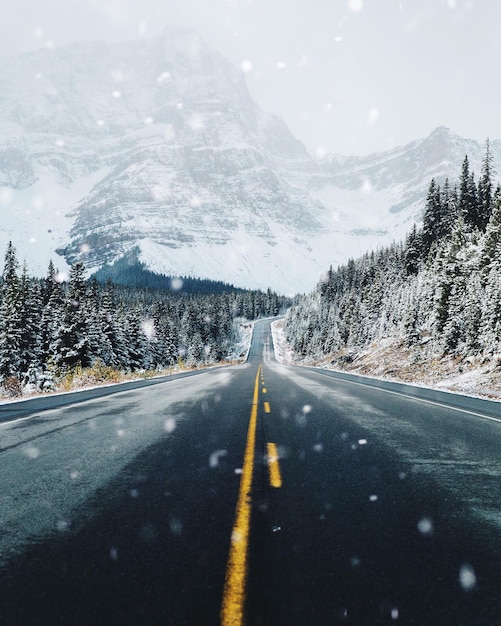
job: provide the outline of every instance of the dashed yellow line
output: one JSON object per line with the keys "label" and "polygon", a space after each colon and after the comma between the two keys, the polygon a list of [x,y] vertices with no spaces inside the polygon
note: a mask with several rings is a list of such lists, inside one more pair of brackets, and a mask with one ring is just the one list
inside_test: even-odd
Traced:
{"label": "dashed yellow line", "polygon": [[282,485],[282,478],[279,463],[279,458],[277,448],[275,443],[267,443],[267,458],[269,473],[269,480],[271,487],[276,488],[280,488]]}
{"label": "dashed yellow line", "polygon": [[244,622],[244,616],[246,592],[248,544],[250,531],[251,509],[251,495],[255,450],[256,431],[259,391],[259,377],[261,373],[261,366],[259,366],[255,381],[252,405],[243,464],[234,524],[232,534],[220,617],[222,626],[242,626]]}
{"label": "dashed yellow line", "polygon": [[262,391],[263,394],[267,393],[267,392],[266,388],[263,388]]}
{"label": "dashed yellow line", "polygon": [[270,405],[268,401],[267,403],[266,401],[262,404],[264,405],[264,409],[265,413],[270,413],[271,411]]}

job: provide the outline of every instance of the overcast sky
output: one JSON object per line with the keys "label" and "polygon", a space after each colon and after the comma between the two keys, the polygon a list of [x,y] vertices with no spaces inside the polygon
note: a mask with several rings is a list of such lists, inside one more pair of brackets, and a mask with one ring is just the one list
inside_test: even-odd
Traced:
{"label": "overcast sky", "polygon": [[311,153],[365,154],[390,148],[427,135],[437,126],[446,125],[457,134],[483,142],[486,137],[501,139],[499,64],[501,60],[501,2],[495,0],[82,0],[0,0],[0,55],[5,56],[47,46],[59,46],[81,40],[121,41],[157,36],[167,25],[180,25],[194,28],[214,47],[246,71],[249,88],[256,101],[264,108],[282,116],[296,137],[304,142]]}

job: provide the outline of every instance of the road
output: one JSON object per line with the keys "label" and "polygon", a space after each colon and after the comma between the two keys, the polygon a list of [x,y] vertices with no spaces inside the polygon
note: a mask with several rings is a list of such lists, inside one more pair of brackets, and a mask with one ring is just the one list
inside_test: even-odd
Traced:
{"label": "road", "polygon": [[279,365],[274,359],[269,321],[257,323],[247,364],[135,385],[64,397],[0,408],[0,625],[215,625],[404,624],[420,626],[492,626],[501,623],[501,405],[433,392],[406,388],[323,371]]}

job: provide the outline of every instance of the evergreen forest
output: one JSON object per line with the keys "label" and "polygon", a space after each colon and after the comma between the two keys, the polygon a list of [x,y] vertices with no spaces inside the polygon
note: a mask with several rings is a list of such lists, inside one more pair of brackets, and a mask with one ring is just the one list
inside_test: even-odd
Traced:
{"label": "evergreen forest", "polygon": [[410,349],[416,363],[431,359],[454,358],[459,362],[472,358],[497,361],[501,350],[501,187],[494,182],[493,160],[487,139],[480,177],[477,182],[466,155],[457,183],[431,181],[425,202],[422,228],[414,226],[404,241],[364,255],[334,270],[330,268],[319,282],[315,291],[302,299],[288,311],[284,325],[286,340],[300,357],[312,361],[326,359],[329,355],[340,362],[352,360],[357,354],[386,340]]}
{"label": "evergreen forest", "polygon": [[30,277],[26,265],[20,270],[14,247],[10,242],[5,255],[4,271],[0,283],[0,388],[4,395],[18,395],[25,390],[49,390],[77,384],[77,378],[114,379],[124,373],[164,371],[173,367],[195,367],[223,362],[239,357],[233,353],[241,338],[241,328],[244,321],[277,314],[289,304],[289,300],[272,292],[246,291],[212,283],[215,293],[207,293],[209,282],[201,281],[197,288],[197,281],[189,281],[189,292],[179,288],[182,283],[177,279],[177,289],[141,288],[114,284],[109,278],[102,284],[95,276],[88,281],[84,264],[80,262],[75,263],[64,281],[50,262],[46,278],[41,279]]}

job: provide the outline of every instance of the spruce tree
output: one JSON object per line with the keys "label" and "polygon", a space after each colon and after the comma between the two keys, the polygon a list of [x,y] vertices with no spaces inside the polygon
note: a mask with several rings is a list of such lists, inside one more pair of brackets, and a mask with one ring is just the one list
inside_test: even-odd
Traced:
{"label": "spruce tree", "polygon": [[488,137],[485,146],[485,153],[482,164],[481,176],[478,185],[478,211],[479,213],[478,226],[480,230],[484,231],[490,218],[493,208],[493,184],[492,180],[494,173],[493,156],[490,150],[490,143]]}
{"label": "spruce tree", "polygon": [[24,264],[20,282],[20,307],[21,325],[22,331],[20,345],[20,370],[23,375],[26,375],[29,369],[36,369],[41,363],[41,327],[42,299],[40,291],[36,282],[28,277],[28,270],[26,264]]}
{"label": "spruce tree", "polygon": [[423,240],[422,231],[418,231],[416,224],[414,224],[411,232],[407,235],[405,245],[405,268],[408,275],[414,275],[418,273],[420,263],[423,258]]}
{"label": "spruce tree", "polygon": [[447,178],[444,183],[442,190],[441,204],[442,208],[441,231],[441,237],[449,237],[452,233],[459,214],[458,203],[457,189],[455,186],[452,190],[450,187],[449,179]]}
{"label": "spruce tree", "polygon": [[459,199],[459,211],[463,219],[466,226],[479,228],[481,222],[479,212],[479,208],[477,190],[474,178],[474,173],[469,171],[469,161],[466,155],[463,164],[460,180]]}
{"label": "spruce tree", "polygon": [[501,250],[501,196],[497,196],[494,207],[487,225],[485,234],[480,247],[480,254],[479,263],[481,275],[484,285],[492,265],[496,261]]}
{"label": "spruce tree", "polygon": [[85,268],[82,262],[77,262],[70,269],[68,292],[65,302],[63,317],[58,332],[56,362],[61,366],[70,368],[79,365],[85,368],[91,364],[89,345],[89,332],[90,322],[87,304],[87,284],[85,278]]}
{"label": "spruce tree", "polygon": [[442,216],[443,212],[441,202],[441,196],[440,187],[436,184],[434,179],[432,179],[428,191],[423,219],[422,242],[423,253],[425,258],[434,244],[440,239],[442,231]]}
{"label": "spruce tree", "polygon": [[57,274],[54,270],[54,267],[50,261],[47,278],[43,282],[42,295],[42,301],[44,304],[41,319],[41,362],[46,365],[59,361],[59,336],[60,327],[64,312],[64,295],[62,285],[57,279]]}
{"label": "spruce tree", "polygon": [[3,279],[1,287],[0,318],[0,381],[4,381],[10,377],[20,377],[21,361],[22,325],[20,281],[17,273],[18,265],[15,251],[11,241],[9,242],[5,256]]}
{"label": "spruce tree", "polygon": [[495,261],[491,266],[485,282],[485,299],[482,309],[481,336],[484,349],[487,353],[492,355],[499,351],[501,339],[501,287],[499,278],[500,274],[500,269],[499,264]]}
{"label": "spruce tree", "polygon": [[465,289],[464,320],[464,339],[467,351],[471,353],[477,353],[482,347],[481,335],[482,313],[482,309],[484,297],[484,290],[482,287],[479,274],[477,272],[469,277],[468,283]]}

